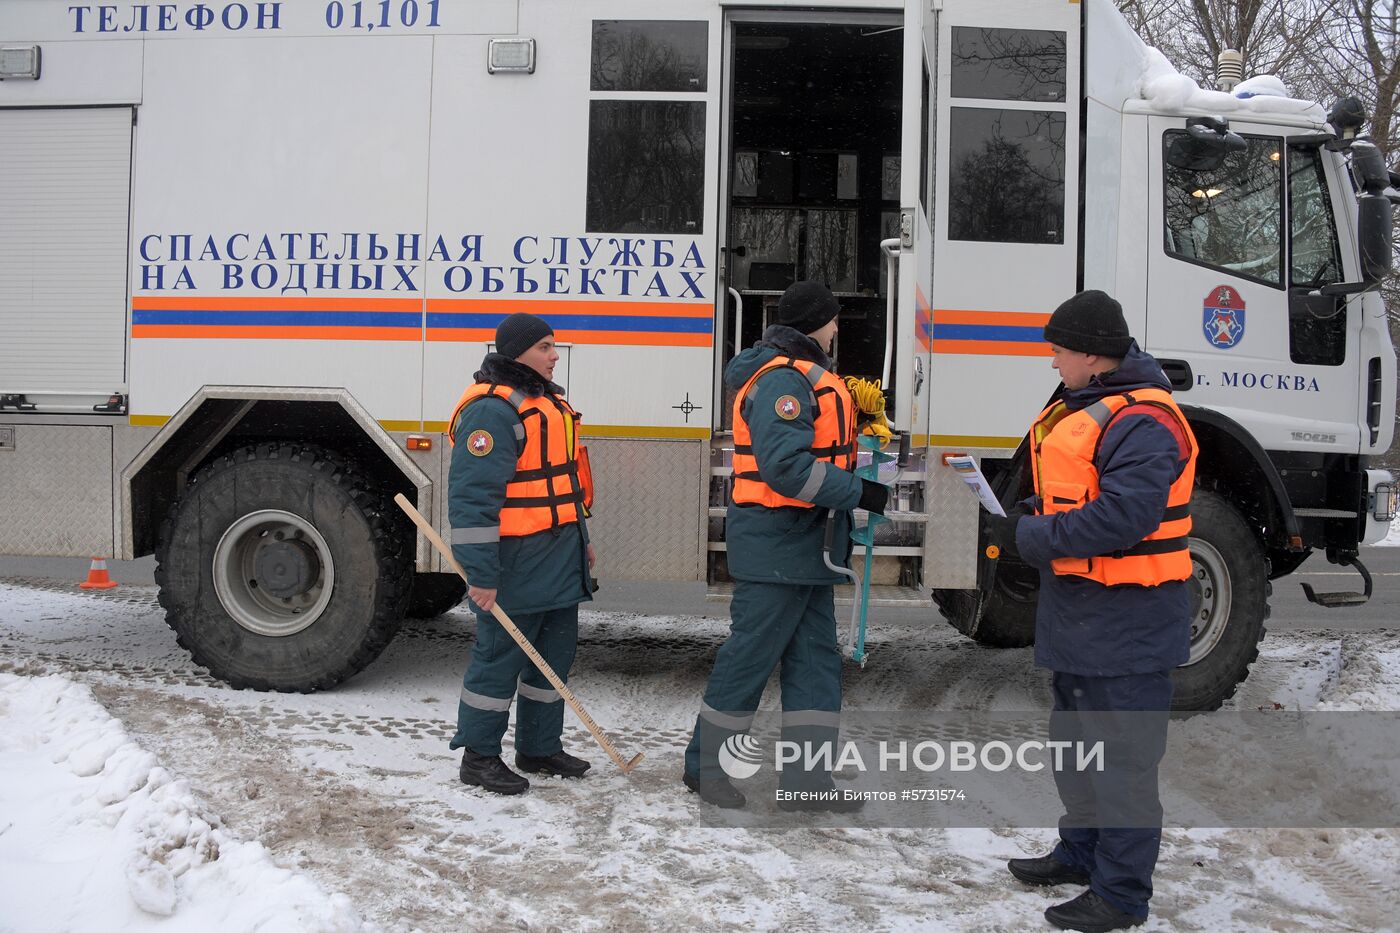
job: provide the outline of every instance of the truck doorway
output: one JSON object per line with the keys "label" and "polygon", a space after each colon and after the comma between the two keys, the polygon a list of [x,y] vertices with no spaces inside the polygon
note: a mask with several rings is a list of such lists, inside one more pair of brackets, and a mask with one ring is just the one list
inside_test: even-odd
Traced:
{"label": "truck doorway", "polygon": [[[836,365],[840,374],[880,378],[884,358],[887,281],[880,240],[898,235],[900,186],[902,25],[899,17],[862,16],[830,17],[820,24],[775,13],[735,13],[729,18],[730,96],[728,109],[724,237],[727,299],[720,357],[721,368],[737,351],[753,345],[776,316],[777,299],[793,281],[812,278],[828,286],[842,303]],[[720,430],[732,428],[732,391],[720,391]]]}

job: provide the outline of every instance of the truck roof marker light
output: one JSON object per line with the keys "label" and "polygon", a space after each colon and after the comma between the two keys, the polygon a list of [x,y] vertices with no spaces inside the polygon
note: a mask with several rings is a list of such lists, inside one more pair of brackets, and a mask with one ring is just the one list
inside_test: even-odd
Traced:
{"label": "truck roof marker light", "polygon": [[37,80],[41,72],[41,47],[37,45],[0,47],[0,80]]}
{"label": "truck roof marker light", "polygon": [[493,39],[488,41],[488,56],[487,67],[488,73],[521,73],[534,74],[536,61],[536,43],[533,38]]}
{"label": "truck roof marker light", "polygon": [[1336,100],[1327,118],[1338,141],[1348,143],[1359,135],[1369,117],[1362,103],[1356,98],[1347,97]]}

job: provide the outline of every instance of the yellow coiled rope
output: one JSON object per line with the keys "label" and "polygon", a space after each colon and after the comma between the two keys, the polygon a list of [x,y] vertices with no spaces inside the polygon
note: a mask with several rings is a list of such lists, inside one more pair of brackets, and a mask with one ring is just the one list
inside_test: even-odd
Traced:
{"label": "yellow coiled rope", "polygon": [[881,449],[887,446],[893,435],[885,414],[886,404],[880,380],[874,380],[856,377],[846,377],[844,381],[853,398],[858,413],[857,421],[861,426],[861,433],[877,437]]}

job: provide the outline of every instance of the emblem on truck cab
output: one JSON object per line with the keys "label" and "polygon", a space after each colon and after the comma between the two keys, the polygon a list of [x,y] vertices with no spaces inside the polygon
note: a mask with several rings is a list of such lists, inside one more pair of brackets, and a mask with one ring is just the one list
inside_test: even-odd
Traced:
{"label": "emblem on truck cab", "polygon": [[1204,302],[1203,315],[1203,331],[1206,338],[1213,347],[1229,350],[1239,343],[1245,333],[1245,301],[1233,287],[1223,285],[1214,289]]}

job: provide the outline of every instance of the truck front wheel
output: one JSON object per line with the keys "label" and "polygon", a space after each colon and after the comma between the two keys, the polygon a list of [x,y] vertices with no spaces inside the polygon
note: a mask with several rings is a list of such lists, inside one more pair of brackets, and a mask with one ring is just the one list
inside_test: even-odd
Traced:
{"label": "truck front wheel", "polygon": [[384,500],[348,461],[321,447],[261,443],[218,458],[195,474],[164,526],[156,555],[159,598],[180,645],[215,676],[237,687],[305,692],[331,687],[365,667],[384,649],[401,624],[412,580],[409,535]]}
{"label": "truck front wheel", "polygon": [[1190,545],[1192,560],[1192,604],[1189,660],[1174,672],[1174,708],[1178,710],[1214,710],[1234,694],[1258,655],[1258,645],[1265,632],[1264,623],[1269,614],[1268,597],[1271,590],[1266,559],[1260,541],[1233,507],[1218,494],[1198,488],[1193,494]]}
{"label": "truck front wheel", "polygon": [[1033,645],[1035,636],[1035,619],[1038,589],[1038,575],[1035,570],[1024,565],[996,567],[999,571],[976,631],[971,635],[979,644],[1002,648],[1017,648]]}

